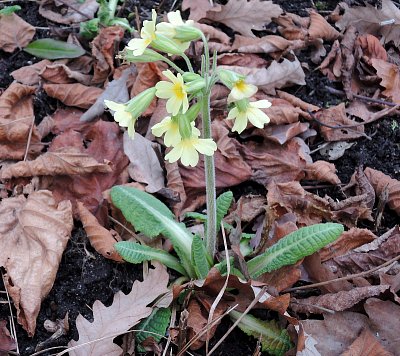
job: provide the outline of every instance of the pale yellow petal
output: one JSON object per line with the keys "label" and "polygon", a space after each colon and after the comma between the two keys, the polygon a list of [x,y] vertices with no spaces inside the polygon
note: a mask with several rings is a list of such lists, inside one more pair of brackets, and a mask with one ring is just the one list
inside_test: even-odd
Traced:
{"label": "pale yellow petal", "polygon": [[132,120],[128,126],[128,136],[132,138],[133,140],[135,133],[135,128],[134,128],[136,120]]}
{"label": "pale yellow petal", "polygon": [[227,119],[231,120],[236,118],[238,116],[239,112],[237,108],[238,107],[235,107],[233,108],[229,111]]}
{"label": "pale yellow petal", "polygon": [[156,95],[158,98],[167,99],[174,95],[174,90],[173,92],[174,84],[171,83],[166,81],[161,81],[156,84]]}
{"label": "pale yellow petal", "polygon": [[169,79],[172,83],[175,83],[177,81],[177,77],[169,70],[166,70],[162,72],[165,77]]}
{"label": "pale yellow petal", "polygon": [[265,124],[269,122],[270,120],[268,116],[263,112],[259,109],[255,108],[249,108],[247,111],[249,121],[253,124],[253,126],[260,128],[263,128]]}
{"label": "pale yellow petal", "polygon": [[179,10],[178,10],[174,12],[169,12],[167,15],[168,21],[174,26],[180,26],[184,25],[184,23],[182,19],[181,14]]}
{"label": "pale yellow petal", "polygon": [[164,143],[166,147],[176,146],[181,140],[182,139],[180,134],[178,125],[175,126],[177,127],[172,127],[167,131],[166,132],[164,138]]}
{"label": "pale yellow petal", "polygon": [[176,34],[176,32],[174,26],[168,23],[164,22],[160,23],[156,26],[157,29],[156,34],[161,34],[167,37],[171,38],[175,36]]}
{"label": "pale yellow petal", "polygon": [[159,137],[160,137],[171,128],[171,117],[167,116],[161,122],[154,125],[151,129],[152,132],[154,136]]}
{"label": "pale yellow petal", "polygon": [[197,139],[195,143],[194,144],[194,148],[195,146],[196,150],[203,154],[208,156],[212,156],[217,149],[217,144],[211,139]]}
{"label": "pale yellow petal", "polygon": [[127,49],[132,50],[132,52],[134,56],[138,56],[142,55],[149,44],[148,40],[142,39],[131,39],[128,44]]}
{"label": "pale yellow petal", "polygon": [[171,115],[175,116],[178,114],[182,104],[182,101],[178,98],[176,96],[172,96],[167,102],[166,104],[166,108],[167,112],[173,114]]}
{"label": "pale yellow petal", "polygon": [[119,125],[124,127],[128,127],[131,121],[134,121],[134,119],[130,113],[125,111],[116,111],[114,114],[114,120],[119,123]]}
{"label": "pale yellow petal", "polygon": [[239,113],[235,120],[234,126],[232,127],[232,131],[235,131],[239,133],[239,134],[245,130],[247,126],[247,118],[245,113]]}
{"label": "pale yellow petal", "polygon": [[189,106],[188,98],[186,93],[184,93],[184,97],[182,101],[182,113],[184,113],[188,110]]}
{"label": "pale yellow petal", "polygon": [[249,106],[256,108],[267,108],[271,107],[272,103],[270,101],[266,100],[258,100],[260,101],[250,102]]}
{"label": "pale yellow petal", "polygon": [[196,166],[199,160],[199,156],[196,150],[193,146],[186,145],[182,153],[181,157],[181,161],[184,166],[192,166],[192,167]]}
{"label": "pale yellow petal", "polygon": [[124,104],[118,103],[108,100],[104,100],[104,105],[105,103],[106,107],[114,111],[124,111],[126,107],[126,105]]}
{"label": "pale yellow petal", "polygon": [[172,148],[172,149],[165,157],[165,159],[169,161],[171,163],[178,161],[181,158],[183,150],[183,146],[182,143],[179,143],[179,144]]}

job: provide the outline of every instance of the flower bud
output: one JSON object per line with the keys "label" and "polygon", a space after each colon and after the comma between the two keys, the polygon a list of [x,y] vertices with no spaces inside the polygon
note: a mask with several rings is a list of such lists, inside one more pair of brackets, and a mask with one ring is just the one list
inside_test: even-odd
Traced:
{"label": "flower bud", "polygon": [[138,117],[148,108],[155,96],[156,91],[156,87],[152,87],[148,89],[147,89],[136,96],[127,103],[126,111],[130,112],[134,117]]}
{"label": "flower bud", "polygon": [[200,79],[202,79],[202,77],[198,74],[190,72],[186,72],[182,74],[182,76],[185,82],[189,82],[194,81]]}
{"label": "flower bud", "polygon": [[186,25],[182,25],[180,26],[175,27],[175,32],[176,32],[173,38],[182,42],[188,42],[200,39],[202,36],[202,31],[194,27]]}
{"label": "flower bud", "polygon": [[150,49],[145,49],[143,54],[138,56],[133,56],[133,51],[126,48],[123,52],[119,52],[121,53],[121,57],[126,61],[132,63],[145,63],[158,61],[163,59],[162,55]]}
{"label": "flower bud", "polygon": [[186,88],[187,93],[193,94],[198,92],[205,87],[206,83],[204,79],[202,78],[196,80],[188,82],[186,85],[187,90]]}
{"label": "flower bud", "polygon": [[245,79],[245,76],[241,75],[229,70],[219,69],[218,72],[218,76],[221,81],[224,85],[230,89],[232,89],[232,88],[237,81]]}
{"label": "flower bud", "polygon": [[175,41],[171,39],[166,36],[159,34],[157,34],[155,39],[151,42],[151,46],[157,50],[170,54],[181,55],[184,51],[182,48],[182,44],[178,43],[178,41]]}

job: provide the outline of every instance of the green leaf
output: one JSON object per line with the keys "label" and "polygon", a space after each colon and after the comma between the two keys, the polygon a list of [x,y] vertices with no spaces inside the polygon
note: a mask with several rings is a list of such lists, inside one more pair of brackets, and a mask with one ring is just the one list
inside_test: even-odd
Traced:
{"label": "green leaf", "polygon": [[231,191],[227,191],[220,195],[219,196],[216,201],[216,210],[217,215],[216,226],[217,231],[221,230],[220,229],[220,225],[223,218],[227,213],[232,203],[233,198],[233,194]]}
{"label": "green leaf", "polygon": [[124,216],[135,228],[151,238],[159,235],[163,235],[171,241],[177,254],[181,260],[183,266],[190,278],[195,277],[194,269],[191,263],[191,247],[193,239],[193,235],[187,230],[184,224],[178,223],[174,220],[174,216],[167,206],[153,196],[132,187],[116,186],[111,189],[111,197],[114,205],[121,210]]}
{"label": "green leaf", "polygon": [[18,5],[14,5],[12,6],[8,6],[0,10],[0,15],[4,15],[7,16],[12,14],[17,11],[21,10],[21,7]]}
{"label": "green leaf", "polygon": [[135,30],[129,25],[128,19],[116,17],[108,21],[108,26],[119,26],[126,30],[131,32]]}
{"label": "green leaf", "polygon": [[341,235],[344,230],[343,225],[335,223],[324,223],[305,227],[291,233],[280,240],[264,253],[252,259],[247,263],[249,273],[252,278],[256,278],[264,273],[279,269],[284,266],[293,264],[305,257],[312,254],[328,244],[336,240]]}
{"label": "green leaf", "polygon": [[98,18],[94,18],[94,19],[80,23],[80,35],[88,39],[92,39],[98,34],[99,30],[99,20]]}
{"label": "green leaf", "polygon": [[197,220],[199,220],[201,222],[206,222],[207,220],[207,215],[201,213],[193,212],[187,212],[185,215],[186,218],[191,218]]}
{"label": "green leaf", "polygon": [[[271,355],[278,356],[283,356],[292,346],[289,335],[286,329],[281,329],[275,321],[263,321],[258,319],[251,315],[247,314],[241,320],[238,325],[239,328],[248,335],[256,338],[261,339],[262,351],[267,352]],[[231,311],[229,314],[234,323],[240,317],[242,316],[242,313],[235,311]]]}
{"label": "green leaf", "polygon": [[31,42],[28,46],[24,48],[24,51],[34,56],[41,58],[49,59],[72,58],[76,58],[81,56],[85,54],[85,50],[75,45],[60,41],[48,38],[44,38],[46,39],[41,39]]}
{"label": "green leaf", "polygon": [[125,261],[135,264],[141,263],[144,261],[156,260],[162,263],[166,266],[186,276],[186,271],[181,265],[178,259],[170,254],[163,250],[154,248],[137,243],[128,241],[121,241],[114,244],[116,250],[122,257]]}
{"label": "green leaf", "polygon": [[151,337],[158,343],[165,334],[170,322],[171,314],[171,310],[168,308],[156,308],[152,311],[151,315],[139,323],[135,328],[138,330],[144,330],[142,331],[136,332],[135,336],[136,338],[137,350],[140,352],[147,352],[141,345],[141,344],[146,338]]}
{"label": "green leaf", "polygon": [[197,235],[193,236],[192,249],[192,261],[198,278],[203,279],[207,276],[210,269],[210,265],[212,265],[208,262],[213,260],[208,256],[208,253],[205,247],[202,239]]}

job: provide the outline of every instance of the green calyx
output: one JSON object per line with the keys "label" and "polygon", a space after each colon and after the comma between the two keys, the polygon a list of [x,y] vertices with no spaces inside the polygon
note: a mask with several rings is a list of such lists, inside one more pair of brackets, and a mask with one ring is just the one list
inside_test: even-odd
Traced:
{"label": "green calyx", "polygon": [[234,103],[237,108],[240,112],[246,112],[249,106],[249,99],[245,98],[247,99],[244,99],[237,101]]}
{"label": "green calyx", "polygon": [[186,139],[188,139],[192,137],[192,127],[191,123],[188,119],[186,115],[180,115],[178,121],[179,127],[179,131],[181,136],[183,140]]}
{"label": "green calyx", "polygon": [[194,27],[186,25],[181,25],[183,26],[179,26],[175,27],[175,31],[176,33],[174,37],[173,38],[178,40],[182,42],[188,42],[200,39],[202,36],[202,31]]}
{"label": "green calyx", "polygon": [[133,117],[137,118],[147,109],[154,98],[155,96],[156,90],[155,86],[151,88],[147,89],[136,96],[127,103],[126,111],[131,113]]}
{"label": "green calyx", "polygon": [[120,52],[120,56],[126,61],[132,63],[145,63],[154,62],[159,60],[163,60],[163,56],[160,54],[152,50],[147,48],[142,55],[138,56],[134,56],[132,50],[126,49],[124,51]]}
{"label": "green calyx", "polygon": [[218,77],[221,82],[227,87],[231,90],[234,85],[234,84],[240,80],[244,80],[245,76],[236,73],[232,71],[223,69],[219,69],[218,72]]}
{"label": "green calyx", "polygon": [[157,34],[156,38],[151,42],[151,46],[155,49],[165,53],[170,54],[181,55],[183,52],[182,48],[179,44],[178,42],[172,40],[166,36],[159,34]]}

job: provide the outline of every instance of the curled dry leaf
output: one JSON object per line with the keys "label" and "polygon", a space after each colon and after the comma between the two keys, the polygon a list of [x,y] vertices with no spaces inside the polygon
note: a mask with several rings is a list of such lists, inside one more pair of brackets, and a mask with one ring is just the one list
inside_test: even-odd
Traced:
{"label": "curled dry leaf", "polygon": [[33,38],[35,34],[35,28],[31,25],[20,18],[19,16],[14,13],[10,15],[0,15],[0,46],[1,50],[11,53],[17,49],[21,49],[25,47],[30,43]]}
{"label": "curled dry leaf", "polygon": [[342,183],[339,178],[336,174],[336,168],[334,164],[324,161],[317,161],[311,164],[307,164],[305,169],[306,177],[304,178],[308,179],[321,181],[328,182],[335,185]]}
{"label": "curled dry leaf", "polygon": [[67,106],[73,106],[86,109],[90,108],[96,101],[98,97],[103,93],[103,89],[91,86],[86,86],[77,82],[72,84],[44,84],[43,88],[49,96],[55,98],[59,100]]}
{"label": "curled dry leaf", "polygon": [[335,293],[331,293],[318,296],[314,296],[303,299],[292,298],[291,303],[291,308],[296,312],[301,313],[324,314],[324,308],[338,312],[347,310],[364,299],[379,295],[389,289],[390,285],[380,285],[378,286],[357,287],[347,291],[342,291]]}
{"label": "curled dry leaf", "polygon": [[392,209],[400,216],[400,180],[393,179],[389,176],[377,170],[367,167],[364,172],[371,184],[374,188],[377,195],[380,195],[384,189],[388,189],[389,196],[388,197],[388,206]]}
{"label": "curled dry leaf", "polygon": [[119,43],[123,37],[124,31],[121,27],[117,26],[112,26],[110,27],[105,27],[101,29],[99,34],[92,42],[92,55],[95,59],[94,68],[93,83],[97,84],[105,82],[109,75],[111,75],[114,71],[114,61],[115,53]]}
{"label": "curled dry leaf", "polygon": [[[234,66],[228,66],[224,69],[232,70],[240,74],[246,75],[248,82],[257,86],[268,94],[275,95],[275,89],[278,89],[295,84],[300,85],[305,85],[305,74],[297,57],[293,62],[285,58],[281,62],[273,61],[268,68],[253,68]],[[220,66],[223,68],[226,66]]]}
{"label": "curled dry leaf", "polygon": [[78,23],[89,20],[93,18],[99,6],[98,2],[95,0],[85,0],[84,2],[77,0],[69,0],[65,1],[60,5],[67,4],[67,11],[60,10],[60,12],[53,11],[54,5],[55,0],[45,0],[41,2],[39,9],[39,14],[45,18],[57,23],[63,24],[67,24]]}
{"label": "curled dry leaf", "polygon": [[92,80],[92,76],[80,73],[72,70],[64,64],[60,63],[56,63],[54,64],[50,64],[45,66],[39,73],[40,77],[46,81],[55,84],[65,84],[69,83],[78,82],[85,85],[91,85]]}
{"label": "curled dry leaf", "polygon": [[7,321],[4,320],[0,320],[0,349],[4,352],[11,351],[16,349],[16,341],[12,338],[10,333],[8,329],[7,328]]}
{"label": "curled dry leaf", "polygon": [[[232,50],[236,50],[242,53],[268,53],[282,52],[287,50],[295,46],[294,41],[290,41],[280,36],[270,35],[259,38],[248,37],[236,35],[234,41],[232,45]],[[301,43],[305,44],[301,41],[297,41]],[[298,44],[295,48],[299,48]]]}
{"label": "curled dry leaf", "polygon": [[12,72],[11,71],[11,76],[16,80],[21,83],[27,85],[35,85],[39,84],[40,78],[39,74],[46,66],[51,64],[52,62],[46,59],[28,66],[25,66],[16,70]]}
{"label": "curled dry leaf", "polygon": [[174,213],[177,217],[180,217],[182,213],[182,209],[187,199],[187,197],[179,170],[179,166],[177,162],[171,163],[167,161],[165,163],[167,186],[175,195],[175,199],[171,203],[172,209]]}
{"label": "curled dry leaf", "polygon": [[86,232],[88,238],[91,244],[95,250],[106,258],[119,262],[122,262],[123,260],[114,247],[114,244],[120,240],[120,236],[116,232],[112,230],[110,231],[101,226],[95,216],[91,214],[89,210],[82,203],[78,201],[77,204],[77,209],[84,228]]}
{"label": "curled dry leaf", "polygon": [[340,355],[343,356],[353,356],[357,355],[370,356],[393,356],[393,354],[387,351],[377,339],[371,331],[367,329],[363,329],[359,337],[355,340],[345,352]]}
{"label": "curled dry leaf", "polygon": [[339,36],[339,32],[330,25],[320,14],[315,11],[310,11],[310,25],[308,29],[308,36],[312,39],[321,39],[325,40],[330,41],[336,40]]}
{"label": "curled dry leaf", "polygon": [[197,21],[207,16],[207,11],[211,11],[216,12],[221,11],[221,5],[216,4],[212,3],[208,0],[199,0],[194,2],[191,0],[183,0],[182,5],[182,10],[185,11],[189,9],[190,10],[190,14],[189,19],[196,21]]}
{"label": "curled dry leaf", "polygon": [[113,170],[110,166],[111,162],[100,163],[95,159],[87,154],[79,152],[75,149],[66,148],[57,152],[47,152],[32,161],[22,161],[2,169],[0,175],[2,179],[7,179],[19,177],[29,177],[45,175],[51,176],[62,175],[87,174],[95,172],[104,173],[109,173]]}
{"label": "curled dry leaf", "polygon": [[283,145],[289,141],[293,138],[305,132],[309,129],[309,123],[296,122],[296,123],[276,125],[268,125],[262,129],[256,129],[252,131],[251,135],[254,135],[263,137],[266,139],[278,144]]}
{"label": "curled dry leaf", "polygon": [[114,295],[114,299],[111,305],[107,307],[98,300],[93,303],[93,322],[90,322],[81,315],[76,318],[76,324],[79,335],[78,341],[71,340],[68,347],[81,346],[68,352],[72,356],[118,355],[123,352],[122,348],[113,342],[115,335],[119,335],[124,333],[152,313],[152,308],[147,306],[157,298],[169,291],[168,287],[169,275],[165,267],[161,265],[157,265],[155,269],[150,269],[146,278],[144,278],[143,282],[135,281],[133,285],[130,293],[126,295],[121,291]]}
{"label": "curled dry leaf", "polygon": [[229,0],[226,5],[222,5],[220,11],[208,11],[206,17],[208,20],[219,22],[248,37],[256,37],[251,30],[263,30],[266,24],[269,24],[274,17],[278,17],[282,12],[280,6],[276,5],[271,1],[249,0]]}
{"label": "curled dry leaf", "polygon": [[377,238],[377,236],[367,229],[351,228],[350,230],[343,232],[341,236],[334,242],[328,245],[319,251],[320,256],[322,261],[326,261],[332,258],[338,257],[343,255],[347,253],[351,250],[367,243],[371,242]]}
{"label": "curled dry leaf", "polygon": [[250,53],[244,54],[246,53],[225,53],[218,56],[218,65],[240,66],[245,67],[263,68],[268,65],[268,61],[255,54]]}
{"label": "curled dry leaf", "polygon": [[372,35],[368,34],[359,35],[356,40],[356,45],[361,49],[363,53],[364,59],[367,59],[368,63],[372,66],[371,59],[378,59],[382,60],[386,62],[388,58],[387,52],[380,42],[378,38]]}
{"label": "curled dry leaf", "polygon": [[6,269],[7,273],[5,277],[6,286],[17,310],[18,321],[31,337],[35,333],[36,320],[42,301],[49,292],[53,285],[60,261],[73,227],[71,202],[65,200],[57,205],[50,191],[43,190],[30,194],[27,199],[23,195],[13,198],[3,199],[0,205],[0,213],[2,217],[2,222],[0,232],[1,247],[0,256],[0,265]]}
{"label": "curled dry leaf", "polygon": [[371,329],[378,337],[384,347],[395,355],[397,355],[400,348],[400,340],[398,336],[398,332],[400,325],[400,306],[390,301],[385,301],[374,298],[370,298],[365,302],[364,307],[371,321]]}
{"label": "curled dry leaf", "polygon": [[385,96],[390,99],[397,104],[400,104],[400,75],[398,65],[390,63],[381,59],[372,58],[371,62],[373,66],[376,70],[378,75],[382,80],[380,85],[386,88],[382,93]]}
{"label": "curled dry leaf", "polygon": [[233,211],[224,218],[224,222],[225,221],[231,224],[235,221],[235,215],[239,216],[240,220],[243,222],[250,222],[254,220],[258,215],[265,213],[265,210],[267,201],[264,196],[252,195],[247,195],[245,196],[241,196],[236,204],[235,210]]}
{"label": "curled dry leaf", "polygon": [[312,112],[317,111],[321,108],[312,104],[308,103],[293,95],[289,93],[283,91],[277,90],[277,95],[282,99],[288,102],[295,107],[297,107],[304,111],[303,115],[310,111]]}
{"label": "curled dry leaf", "polygon": [[200,23],[196,23],[195,26],[199,28],[205,35],[208,39],[214,42],[218,42],[223,44],[228,45],[230,44],[231,38],[223,32],[215,27]]}

